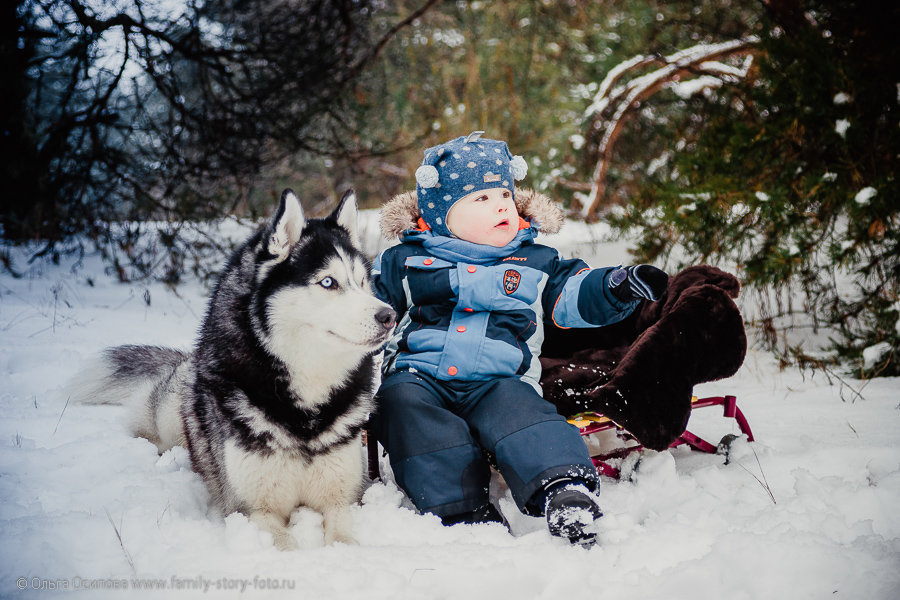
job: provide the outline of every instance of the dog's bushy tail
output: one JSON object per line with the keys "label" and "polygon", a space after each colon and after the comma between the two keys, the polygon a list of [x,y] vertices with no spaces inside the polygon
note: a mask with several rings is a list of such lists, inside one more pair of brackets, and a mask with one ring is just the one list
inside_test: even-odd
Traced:
{"label": "dog's bushy tail", "polygon": [[95,363],[84,370],[72,380],[69,386],[72,400],[77,403],[92,405],[129,405],[134,397],[148,394],[149,389],[172,375],[177,367],[189,358],[189,354],[175,349],[154,346],[134,345],[124,345],[105,349]]}
{"label": "dog's bushy tail", "polygon": [[125,345],[105,349],[94,364],[77,375],[68,385],[69,397],[75,403],[93,405],[123,405],[127,407],[131,430],[135,435],[146,438],[157,444],[161,451],[178,443],[182,436],[180,419],[178,415],[179,383],[184,380],[175,373],[192,358],[189,353],[171,348],[137,345]]}

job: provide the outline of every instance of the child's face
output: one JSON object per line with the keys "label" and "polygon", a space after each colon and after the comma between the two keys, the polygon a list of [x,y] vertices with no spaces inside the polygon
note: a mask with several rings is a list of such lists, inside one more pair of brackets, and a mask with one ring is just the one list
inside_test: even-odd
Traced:
{"label": "child's face", "polygon": [[505,188],[490,188],[468,194],[454,204],[448,213],[446,223],[448,229],[458,238],[474,243],[502,247],[510,243],[518,232],[519,218],[511,191]]}

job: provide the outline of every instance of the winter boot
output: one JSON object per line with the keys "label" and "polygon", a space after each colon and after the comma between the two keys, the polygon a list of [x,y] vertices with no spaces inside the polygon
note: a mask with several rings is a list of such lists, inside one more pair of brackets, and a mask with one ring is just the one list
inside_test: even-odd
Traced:
{"label": "winter boot", "polygon": [[596,541],[597,533],[595,522],[602,516],[602,512],[597,504],[594,496],[584,484],[571,481],[557,483],[548,488],[545,498],[545,513],[550,533],[555,536],[566,538],[572,544],[587,546],[593,545]]}

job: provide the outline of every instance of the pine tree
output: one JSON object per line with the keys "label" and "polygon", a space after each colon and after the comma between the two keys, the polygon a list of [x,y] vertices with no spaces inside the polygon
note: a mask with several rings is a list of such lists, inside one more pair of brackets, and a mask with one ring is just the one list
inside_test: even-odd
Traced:
{"label": "pine tree", "polygon": [[[649,179],[618,223],[643,230],[638,254],[645,259],[663,258],[677,244],[688,250],[681,263],[711,260],[733,263],[762,302],[759,318],[771,347],[780,349],[783,359],[823,365],[827,359],[842,359],[863,376],[900,374],[900,189],[900,48],[895,37],[900,18],[900,8],[860,1],[772,2],[759,45],[758,70],[740,85],[722,89],[703,114],[703,127],[697,140],[688,140],[664,177]],[[828,337],[829,355],[809,346],[809,336],[797,337],[790,333],[805,325]]]}

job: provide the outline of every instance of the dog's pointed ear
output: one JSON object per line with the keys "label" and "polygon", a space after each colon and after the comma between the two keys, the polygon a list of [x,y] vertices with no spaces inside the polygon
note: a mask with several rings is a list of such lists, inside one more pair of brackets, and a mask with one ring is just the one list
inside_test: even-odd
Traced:
{"label": "dog's pointed ear", "polygon": [[340,202],[333,212],[331,216],[337,223],[349,233],[352,242],[358,249],[361,245],[358,230],[358,207],[356,194],[352,189],[345,193]]}
{"label": "dog's pointed ear", "polygon": [[302,231],[306,224],[306,220],[299,200],[292,189],[286,189],[282,194],[279,207],[273,219],[272,233],[269,239],[268,249],[269,253],[281,259],[286,258],[292,247],[299,241]]}

